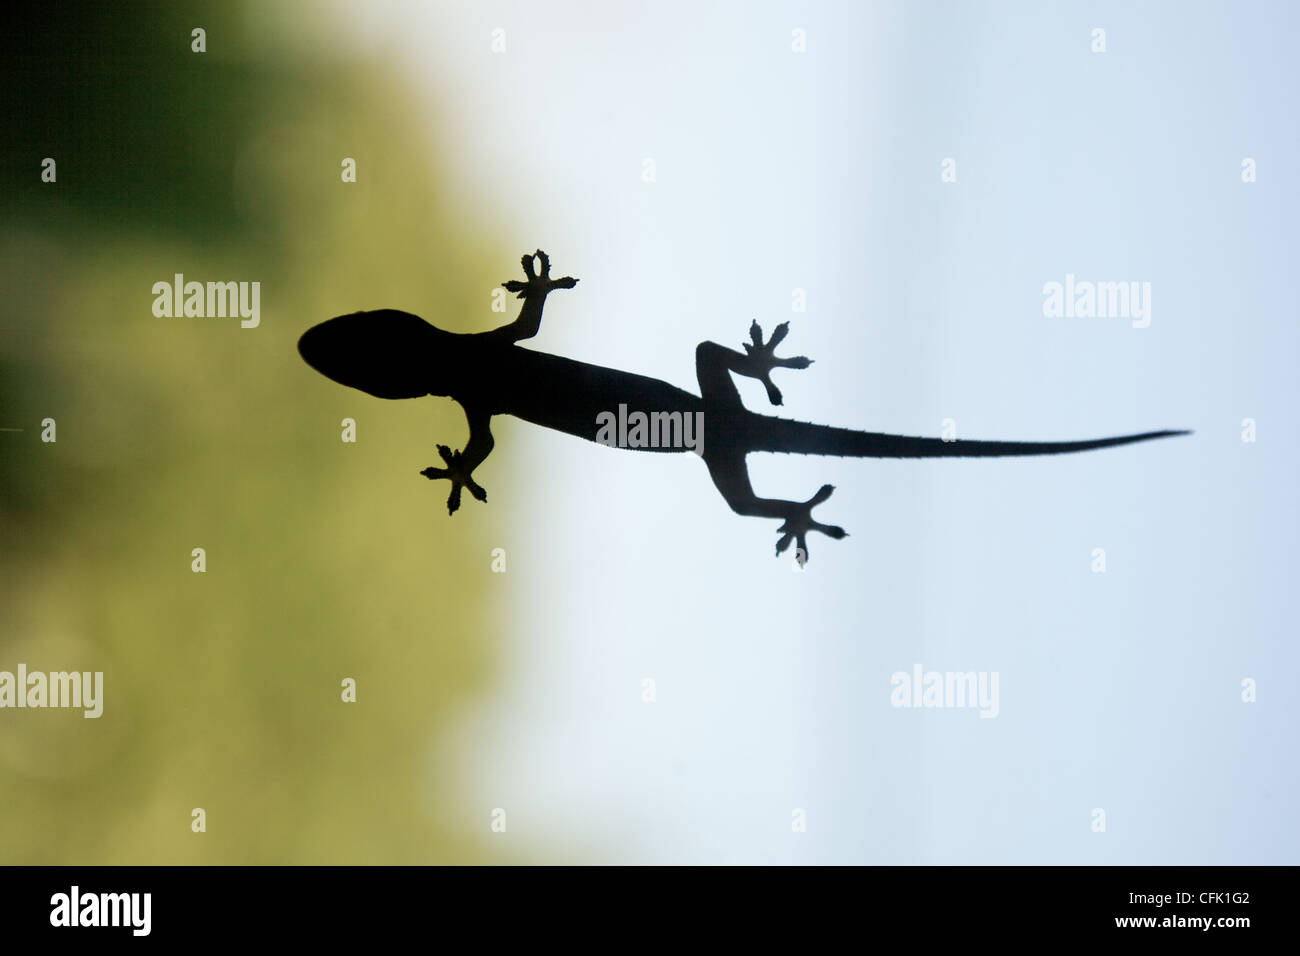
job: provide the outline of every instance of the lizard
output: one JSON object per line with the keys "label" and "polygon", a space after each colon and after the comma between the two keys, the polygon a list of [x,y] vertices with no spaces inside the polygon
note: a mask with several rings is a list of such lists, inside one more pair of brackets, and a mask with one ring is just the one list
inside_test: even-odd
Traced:
{"label": "lizard", "polygon": [[[449,515],[460,509],[462,489],[484,503],[488,494],[472,475],[494,449],[491,418],[504,414],[591,441],[601,441],[597,423],[617,406],[702,417],[709,439],[696,447],[718,491],[733,511],[740,515],[782,520],[775,552],[779,557],[794,541],[800,566],[808,559],[807,534],[813,530],[837,540],[848,536],[843,528],[815,521],[811,510],[829,498],[835,488],[827,483],[805,501],[758,497],[751,486],[746,460],[748,453],[771,452],[850,457],[901,458],[1025,456],[1077,452],[1187,434],[1188,430],[1164,430],[1077,441],[994,441],[915,437],[860,431],[758,414],[745,409],[732,374],[761,381],[773,406],[783,405],[783,396],[770,377],[775,368],[806,369],[813,361],[804,356],[777,358],[775,350],[788,334],[789,322],[778,324],[766,342],[755,319],[743,353],[706,340],[695,348],[699,396],[661,380],[521,347],[517,343],[538,334],[546,297],[555,290],[575,288],[577,278],[551,278],[549,256],[539,250],[521,258],[525,279],[501,283],[523,301],[517,318],[505,326],[479,333],[450,333],[411,313],[386,308],[341,315],[309,328],[298,341],[299,353],[309,366],[334,381],[384,399],[450,397],[464,408],[470,438],[462,450],[436,445],[444,464],[420,471],[429,480],[450,480]],[[685,452],[685,447],[659,444],[634,451]]]}

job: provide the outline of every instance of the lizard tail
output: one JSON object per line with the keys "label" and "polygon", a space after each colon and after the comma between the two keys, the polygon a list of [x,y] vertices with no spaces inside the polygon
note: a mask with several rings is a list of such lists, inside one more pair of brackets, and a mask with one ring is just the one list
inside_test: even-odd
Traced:
{"label": "lizard tail", "polygon": [[1041,442],[963,440],[946,441],[941,439],[872,433],[767,417],[763,431],[765,435],[755,446],[754,451],[763,451],[850,457],[903,458],[1027,456],[1077,452],[1116,446],[1160,438],[1190,434],[1189,430],[1164,430],[1121,436],[1075,441]]}

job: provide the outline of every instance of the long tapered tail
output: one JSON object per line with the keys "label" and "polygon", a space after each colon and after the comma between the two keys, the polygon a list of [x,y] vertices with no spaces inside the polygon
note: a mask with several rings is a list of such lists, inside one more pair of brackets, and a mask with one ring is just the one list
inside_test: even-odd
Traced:
{"label": "long tapered tail", "polygon": [[902,458],[1025,456],[1070,453],[1116,446],[1154,439],[1190,434],[1188,430],[1163,430],[1122,436],[1076,441],[1040,442],[965,440],[945,441],[937,438],[915,437],[865,432],[774,418],[764,416],[763,438],[753,450],[850,457]]}

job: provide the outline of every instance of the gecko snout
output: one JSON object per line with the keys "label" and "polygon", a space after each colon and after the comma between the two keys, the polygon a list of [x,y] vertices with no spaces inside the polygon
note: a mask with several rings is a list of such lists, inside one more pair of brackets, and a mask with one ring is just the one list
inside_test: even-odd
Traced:
{"label": "gecko snout", "polygon": [[332,380],[382,398],[396,399],[421,397],[429,394],[430,360],[437,352],[438,330],[417,316],[392,310],[380,310],[339,316],[308,329],[298,341],[298,350],[308,365]]}

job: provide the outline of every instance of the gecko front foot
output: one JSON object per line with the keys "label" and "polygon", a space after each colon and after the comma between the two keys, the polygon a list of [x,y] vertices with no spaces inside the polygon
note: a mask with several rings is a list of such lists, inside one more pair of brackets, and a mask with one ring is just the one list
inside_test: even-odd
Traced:
{"label": "gecko front foot", "polygon": [[471,476],[471,469],[467,468],[460,451],[453,451],[447,446],[438,444],[437,449],[447,466],[446,468],[430,467],[423,469],[420,473],[431,480],[446,478],[452,482],[452,488],[447,503],[449,514],[454,514],[460,506],[462,488],[468,489],[471,495],[478,500],[486,503],[487,493]]}
{"label": "gecko front foot", "polygon": [[805,356],[790,358],[777,358],[774,354],[774,349],[788,334],[789,322],[783,322],[776,327],[767,343],[762,342],[762,331],[757,321],[753,321],[750,330],[752,343],[742,343],[747,355],[745,369],[742,373],[761,381],[765,387],[771,404],[779,406],[783,404],[781,392],[771,381],[770,374],[773,369],[779,367],[799,369],[806,369],[813,361]]}
{"label": "gecko front foot", "polygon": [[792,540],[796,542],[796,558],[801,566],[805,565],[809,554],[805,537],[808,531],[817,531],[836,539],[843,539],[848,533],[838,526],[828,526],[815,521],[811,516],[811,509],[829,498],[835,488],[828,484],[822,486],[814,496],[804,503],[793,503],[792,511],[778,530],[782,535],[776,546],[777,557],[789,547]]}
{"label": "gecko front foot", "polygon": [[[518,299],[540,296],[544,298],[553,289],[573,289],[579,280],[571,277],[564,277],[557,279],[551,279],[549,257],[539,249],[533,254],[526,254],[520,259],[528,281],[509,280],[503,283],[503,287],[509,291],[518,293]],[[540,264],[540,276],[534,272],[534,257]]]}

